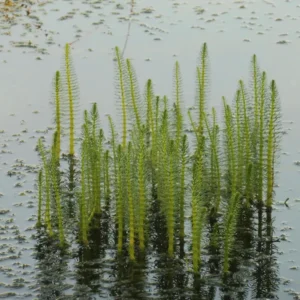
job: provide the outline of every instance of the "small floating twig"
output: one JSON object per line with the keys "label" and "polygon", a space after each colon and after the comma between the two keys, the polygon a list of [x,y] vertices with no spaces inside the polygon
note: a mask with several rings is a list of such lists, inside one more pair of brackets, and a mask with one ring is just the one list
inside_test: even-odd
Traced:
{"label": "small floating twig", "polygon": [[286,207],[290,207],[289,206],[287,203],[289,199],[289,198],[286,198],[285,202],[284,203]]}

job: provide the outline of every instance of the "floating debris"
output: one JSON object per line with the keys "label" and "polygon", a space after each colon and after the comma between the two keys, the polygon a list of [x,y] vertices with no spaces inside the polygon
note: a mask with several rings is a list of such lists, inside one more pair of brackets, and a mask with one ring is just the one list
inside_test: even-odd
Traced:
{"label": "floating debris", "polygon": [[291,43],[289,41],[285,40],[281,40],[276,43],[278,44],[286,44]]}
{"label": "floating debris", "polygon": [[37,45],[32,43],[32,41],[22,42],[24,41],[15,41],[17,42],[12,41],[11,44],[13,46],[19,48],[35,48],[39,47]]}
{"label": "floating debris", "polygon": [[121,4],[119,3],[117,4],[116,5],[116,9],[123,10],[124,8],[125,7]]}
{"label": "floating debris", "polygon": [[145,14],[150,14],[154,12],[154,9],[151,7],[146,7],[148,8],[143,8],[140,12],[140,13]]}
{"label": "floating debris", "polygon": [[205,9],[199,6],[196,6],[195,8],[194,6],[194,10],[197,15],[203,14],[205,11]]}

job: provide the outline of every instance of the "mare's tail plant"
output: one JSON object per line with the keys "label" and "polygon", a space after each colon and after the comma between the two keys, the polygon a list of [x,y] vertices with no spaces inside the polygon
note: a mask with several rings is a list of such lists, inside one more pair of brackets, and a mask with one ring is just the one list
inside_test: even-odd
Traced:
{"label": "mare's tail plant", "polygon": [[182,240],[183,239],[185,234],[184,228],[185,210],[185,194],[186,196],[185,190],[186,180],[185,182],[186,172],[186,168],[188,161],[188,140],[187,135],[183,135],[182,140],[181,138],[180,157],[180,168],[181,166],[180,172],[180,176],[179,189],[180,187],[179,194],[179,215],[180,213],[179,220],[179,236]]}
{"label": "mare's tail plant", "polygon": [[147,179],[146,164],[147,154],[145,145],[146,141],[146,128],[144,125],[140,130],[139,137],[138,154],[138,194],[139,204],[138,202],[139,211],[138,215],[139,215],[138,229],[139,243],[140,250],[145,251],[145,222],[147,211],[148,204],[147,203],[147,191],[146,184],[147,186],[146,177]]}
{"label": "mare's tail plant", "polygon": [[241,131],[242,129],[242,144],[241,148],[242,148],[244,153],[243,158],[243,164],[245,169],[243,173],[243,177],[244,187],[243,194],[246,200],[246,204],[249,205],[250,201],[253,201],[252,196],[252,189],[251,191],[252,183],[252,165],[251,158],[252,160],[251,151],[251,140],[249,110],[248,104],[249,100],[244,84],[242,80],[239,81],[240,98],[237,97],[236,101],[241,102],[240,107],[241,105],[241,115],[240,117],[242,126]]}
{"label": "mare's tail plant", "polygon": [[253,165],[252,172],[252,181],[253,197],[257,200],[262,201],[262,199],[257,199],[257,195],[260,188],[260,182],[259,178],[260,174],[260,162],[259,158],[260,144],[259,146],[260,138],[260,95],[260,91],[261,73],[258,64],[257,60],[256,55],[253,55],[251,62],[251,88],[253,111],[253,116],[251,120],[251,139],[252,161]]}
{"label": "mare's tail plant", "polygon": [[110,158],[109,150],[106,150],[104,153],[103,164],[103,168],[104,186],[104,196],[105,200],[109,200],[110,198],[111,193],[110,182]]}
{"label": "mare's tail plant", "polygon": [[197,96],[198,116],[198,120],[199,124],[198,125],[198,129],[201,135],[203,134],[204,126],[204,115],[207,104],[208,90],[208,52],[207,45],[208,44],[204,43],[200,54],[200,65],[196,68],[197,74]]}
{"label": "mare's tail plant", "polygon": [[45,205],[45,223],[49,236],[53,236],[53,232],[51,220],[51,177],[48,159],[46,155],[44,146],[42,142],[41,137],[38,141],[38,149],[42,160],[44,177],[45,177],[45,199],[46,197]]}
{"label": "mare's tail plant", "polygon": [[116,176],[117,180],[117,185],[115,189],[116,205],[117,224],[118,228],[118,242],[117,247],[118,253],[121,253],[123,244],[123,240],[124,236],[123,237],[124,229],[124,218],[125,214],[124,207],[124,201],[126,198],[126,189],[124,177],[126,178],[125,167],[124,168],[125,156],[125,150],[127,150],[123,148],[121,144],[117,147],[117,161],[116,166],[117,164],[117,171]]}
{"label": "mare's tail plant", "polygon": [[217,123],[216,116],[216,111],[213,107],[212,112],[212,125],[209,124],[208,117],[206,113],[204,114],[204,118],[210,144],[210,186],[209,195],[212,200],[212,206],[210,212],[210,216],[213,221],[219,213],[220,206],[221,202],[221,174],[220,161],[219,138],[219,127]]}
{"label": "mare's tail plant", "polygon": [[61,197],[59,167],[59,161],[57,155],[57,147],[58,134],[56,130],[53,137],[53,141],[51,155],[50,167],[51,183],[53,191],[53,195],[55,199],[56,209],[58,228],[58,232],[59,236],[60,246],[63,247],[65,246],[65,240],[63,222],[63,216],[61,204]]}
{"label": "mare's tail plant", "polygon": [[128,94],[131,96],[129,97],[131,101],[127,104],[129,111],[135,120],[134,124],[137,128],[140,132],[142,128],[142,118],[144,114],[142,112],[143,107],[142,107],[140,95],[138,87],[137,80],[135,73],[135,71],[129,59],[127,59],[126,62],[128,81],[129,88],[128,86],[128,88],[130,92]]}
{"label": "mare's tail plant", "polygon": [[38,216],[37,225],[36,223],[37,228],[40,228],[42,225],[42,213],[43,197],[43,193],[44,189],[43,184],[43,171],[41,170],[39,170],[38,177]]}
{"label": "mare's tail plant", "polygon": [[56,144],[56,154],[58,161],[60,157],[61,141],[61,94],[62,90],[61,73],[58,71],[56,71],[54,81],[54,94],[55,102],[55,119],[57,136],[56,139],[57,139]]}
{"label": "mare's tail plant", "polygon": [[[185,207],[191,206],[191,226],[187,233],[191,233],[192,265],[194,273],[198,275],[201,264],[201,253],[204,231],[210,235],[208,240],[215,250],[223,249],[223,274],[228,273],[237,230],[238,216],[243,216],[253,203],[265,204],[270,212],[274,190],[274,168],[276,163],[280,139],[280,112],[277,88],[274,80],[268,90],[265,71],[260,73],[255,54],[251,62],[251,87],[246,90],[243,81],[239,82],[233,105],[229,106],[223,97],[224,123],[222,132],[217,121],[217,111],[212,107],[211,114],[207,113],[208,83],[208,51],[205,43],[201,50],[200,61],[196,68],[196,116],[189,109],[188,114],[194,135],[189,158],[189,139],[184,130],[184,116],[182,104],[182,87],[179,63],[175,63],[173,75],[174,103],[169,103],[167,97],[154,96],[153,83],[150,79],[146,83],[144,95],[140,96],[135,71],[130,60],[124,60],[117,46],[115,50],[116,81],[121,119],[120,141],[111,117],[108,117],[111,134],[110,140],[105,143],[104,132],[100,127],[97,105],[93,104],[90,112],[84,110],[80,154],[80,188],[74,194],[77,175],[74,167],[76,112],[78,88],[71,60],[70,45],[66,44],[62,71],[55,74],[54,89],[56,129],[51,150],[47,152],[40,138],[38,145],[42,166],[38,176],[38,216],[37,227],[45,226],[49,235],[58,234],[61,247],[66,245],[63,211],[64,204],[64,174],[61,170],[60,158],[62,123],[66,121],[68,125],[70,177],[69,182],[69,208],[79,227],[79,238],[82,244],[88,244],[89,232],[100,219],[104,198],[106,203],[104,213],[110,209],[115,212],[116,236],[116,248],[118,255],[123,254],[125,243],[131,262],[136,259],[136,245],[141,253],[147,251],[147,244],[152,241],[147,234],[147,228],[151,228],[148,215],[151,190],[153,198],[162,220],[166,225],[163,231],[166,236],[165,250],[171,258],[176,255],[176,240],[180,238],[180,254],[183,248],[185,233]],[[223,131],[221,150],[220,136]],[[77,194],[77,203],[72,200]]]}
{"label": "mare's tail plant", "polygon": [[175,111],[175,117],[176,135],[176,139],[175,137],[176,143],[176,149],[180,150],[180,145],[182,141],[183,122],[183,118],[181,109],[182,103],[182,85],[181,80],[182,82],[181,76],[180,67],[178,62],[175,63],[174,74],[174,83]]}
{"label": "mare's tail plant", "polygon": [[[88,208],[87,206],[88,198],[86,190],[87,190],[86,173],[86,169],[85,165],[87,149],[88,145],[86,139],[83,139],[81,147],[81,190],[79,198],[79,202],[80,220],[79,219],[80,227],[80,239],[83,244],[88,244]],[[87,130],[85,127],[86,125],[87,124],[83,125],[83,131]]]}
{"label": "mare's tail plant", "polygon": [[89,220],[91,220],[95,214],[99,215],[101,211],[101,190],[102,178],[101,173],[103,154],[103,139],[104,137],[102,129],[99,130],[99,124],[98,126],[99,118],[97,107],[98,106],[94,103],[89,115],[85,110],[84,117],[85,122],[83,126],[83,135],[84,147],[82,147],[83,157],[86,176],[87,188],[87,195],[88,203],[87,208],[89,216]]}
{"label": "mare's tail plant", "polygon": [[203,162],[202,161],[203,157],[200,153],[201,146],[198,145],[194,154],[194,158],[192,170],[192,183],[191,200],[192,214],[191,218],[192,224],[192,255],[193,269],[194,273],[197,273],[201,264],[201,247],[202,233],[206,218],[207,210],[204,204],[204,196],[202,188],[203,184],[203,171],[202,173]]}
{"label": "mare's tail plant", "polygon": [[63,61],[63,65],[61,74],[62,88],[63,91],[61,99],[63,106],[63,111],[64,115],[67,115],[67,119],[68,124],[69,138],[69,155],[73,156],[75,153],[75,138],[76,116],[76,108],[78,104],[79,96],[79,90],[77,80],[74,69],[72,61],[70,46],[69,44],[65,44],[65,52]]}
{"label": "mare's tail plant", "polygon": [[236,135],[232,112],[230,106],[226,102],[225,98],[223,97],[224,114],[225,124],[225,144],[226,142],[225,150],[227,158],[228,178],[228,197],[229,197],[226,209],[224,224],[224,257],[223,272],[226,274],[229,270],[229,258],[231,250],[233,245],[236,228],[237,218],[239,210],[240,204],[240,196],[237,190],[237,184],[238,168],[236,160],[237,154],[236,139],[237,141]]}
{"label": "mare's tail plant", "polygon": [[126,161],[126,176],[128,205],[129,225],[129,254],[131,261],[135,260],[135,253],[134,249],[135,241],[135,226],[134,205],[134,195],[132,177],[132,145],[129,141],[128,145]]}
{"label": "mare's tail plant", "polygon": [[121,102],[122,120],[122,146],[125,150],[127,143],[127,93],[126,89],[127,87],[126,83],[127,83],[125,62],[123,58],[118,47],[116,47],[115,50],[116,69],[117,77],[117,89],[119,93],[118,97],[119,97]]}
{"label": "mare's tail plant", "polygon": [[267,84],[266,73],[262,72],[260,80],[259,101],[259,141],[258,146],[259,144],[258,155],[258,167],[257,190],[257,199],[259,203],[263,203],[263,197],[265,178],[265,148],[266,132],[265,128],[266,122],[266,112],[267,88]]}
{"label": "mare's tail plant", "polygon": [[268,131],[268,135],[267,142],[268,140],[267,149],[267,180],[266,203],[266,207],[271,208],[273,200],[274,178],[274,173],[275,173],[274,169],[276,162],[276,155],[278,155],[279,145],[280,140],[281,136],[280,129],[280,113],[279,100],[276,82],[272,79],[270,86],[269,113],[268,111],[268,126],[267,124]]}

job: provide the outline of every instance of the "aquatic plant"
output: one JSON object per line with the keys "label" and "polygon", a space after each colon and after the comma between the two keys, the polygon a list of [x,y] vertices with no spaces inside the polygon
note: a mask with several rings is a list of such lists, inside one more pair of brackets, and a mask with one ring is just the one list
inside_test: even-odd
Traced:
{"label": "aquatic plant", "polygon": [[157,173],[157,192],[158,198],[161,202],[163,211],[165,215],[167,221],[168,237],[169,244],[168,245],[168,252],[170,256],[173,256],[174,248],[174,225],[175,227],[174,218],[174,199],[174,158],[175,150],[174,141],[170,137],[170,131],[169,133],[170,124],[168,106],[168,100],[165,96],[163,100],[164,109],[162,113],[160,126],[159,127],[159,131],[157,155],[159,159],[159,167]]}
{"label": "aquatic plant", "polygon": [[[83,177],[81,180],[82,192],[84,192],[82,201],[86,203],[81,203],[82,211],[85,215],[82,217],[87,219],[89,224],[95,216],[99,216],[101,212],[101,185],[103,179],[101,175],[103,154],[103,130],[98,128],[99,115],[96,103],[94,103],[90,112],[84,111],[84,123],[82,131],[83,137],[81,152],[82,158],[82,172],[84,172]],[[86,220],[81,222],[85,225]]]}
{"label": "aquatic plant", "polygon": [[124,204],[124,200],[126,196],[126,185],[125,187],[126,182],[124,182],[124,168],[125,156],[122,150],[122,145],[119,145],[117,149],[117,179],[116,196],[115,194],[116,200],[117,219],[118,231],[118,245],[117,247],[119,254],[122,250],[123,241],[124,233],[124,219],[125,213]]}
{"label": "aquatic plant", "polygon": [[140,132],[141,128],[142,125],[141,122],[141,116],[140,98],[135,71],[129,59],[128,60],[127,58],[126,63],[128,78],[128,83],[130,92],[129,92],[131,101],[127,104],[130,113],[132,110],[135,121],[134,125],[135,125]]}
{"label": "aquatic plant", "polygon": [[200,153],[201,149],[201,144],[199,144],[194,155],[194,158],[192,170],[192,188],[191,194],[192,199],[191,201],[192,211],[192,215],[191,219],[192,223],[192,252],[193,270],[196,274],[198,272],[201,261],[201,246],[202,232],[206,218],[207,209],[204,204],[203,193],[202,189],[203,185],[203,179],[202,175],[203,173],[202,169],[203,163],[203,155]]}
{"label": "aquatic plant", "polygon": [[61,84],[61,76],[59,71],[56,71],[55,76],[55,82],[54,86],[55,94],[55,119],[57,136],[56,139],[56,147],[57,145],[56,154],[58,160],[60,156],[61,141],[60,143],[61,137],[61,93],[62,89]]}
{"label": "aquatic plant", "polygon": [[226,210],[224,226],[224,264],[223,269],[224,273],[227,273],[229,269],[229,255],[234,241],[234,237],[236,229],[237,216],[239,212],[240,202],[240,196],[237,190],[237,183],[238,167],[236,161],[236,143],[234,137],[235,133],[233,130],[234,128],[232,112],[230,106],[226,102],[225,98],[223,97],[224,114],[225,124],[225,141],[226,145],[225,150],[227,158],[228,177],[229,177],[228,181],[230,186],[228,188],[230,192]]}
{"label": "aquatic plant", "polygon": [[36,224],[37,228],[40,228],[42,225],[42,214],[43,190],[43,171],[41,170],[39,170],[38,177],[38,219]]}
{"label": "aquatic plant", "polygon": [[244,84],[244,83],[241,79],[239,82],[239,89],[240,93],[236,99],[237,105],[241,110],[241,116],[240,118],[242,134],[242,143],[241,147],[243,150],[243,157],[239,156],[239,159],[242,159],[243,161],[244,170],[242,172],[244,186],[242,190],[242,193],[246,199],[246,203],[248,206],[250,201],[253,201],[252,196],[251,190],[252,182],[252,170],[251,153],[250,126],[249,109],[248,104],[249,102],[246,90]]}
{"label": "aquatic plant", "polygon": [[183,120],[181,105],[182,105],[182,82],[180,68],[178,60],[175,64],[174,73],[174,94],[175,102],[174,100],[175,108],[175,116],[176,136],[176,149],[180,149],[180,145],[182,140]]}
{"label": "aquatic plant", "polygon": [[132,173],[132,145],[130,141],[128,144],[126,159],[126,175],[127,191],[128,203],[129,225],[129,255],[131,260],[135,260],[134,246],[135,242],[135,227],[134,206],[133,192]]}
{"label": "aquatic plant", "polygon": [[188,161],[188,139],[187,135],[183,135],[180,147],[180,163],[181,169],[179,175],[180,173],[180,179],[179,188],[180,186],[179,195],[179,225],[179,237],[184,240],[185,232],[184,228],[185,212],[185,203],[186,175],[186,169]]}
{"label": "aquatic plant", "polygon": [[270,86],[270,94],[271,92],[269,103],[269,109],[268,130],[267,161],[267,181],[266,204],[269,209],[272,205],[273,198],[274,180],[274,170],[276,162],[276,156],[278,153],[280,142],[280,113],[279,100],[277,88],[276,84],[274,80],[272,80]]}
{"label": "aquatic plant", "polygon": [[219,126],[216,119],[216,112],[215,108],[212,108],[212,125],[209,124],[208,117],[206,113],[204,115],[206,129],[210,143],[210,186],[209,193],[212,200],[212,205],[210,213],[210,217],[215,219],[218,214],[221,202],[221,170],[220,161],[219,138]]}
{"label": "aquatic plant", "polygon": [[61,73],[62,91],[61,99],[63,107],[64,115],[68,118],[64,121],[68,121],[69,141],[69,154],[73,156],[75,153],[75,124],[76,110],[75,110],[78,100],[79,95],[77,79],[76,78],[71,55],[70,44],[65,44],[65,50],[62,69]]}
{"label": "aquatic plant", "polygon": [[[179,62],[175,63],[173,74],[173,102],[166,97],[155,96],[152,80],[147,80],[143,96],[140,95],[136,73],[130,60],[124,60],[118,48],[115,48],[116,86],[121,117],[121,129],[119,135],[111,116],[108,116],[110,136],[106,141],[101,126],[97,104],[93,103],[90,111],[84,110],[79,152],[80,168],[76,170],[74,158],[75,148],[75,105],[78,88],[72,67],[70,49],[67,44],[65,51],[63,72],[56,72],[54,82],[56,128],[50,151],[46,151],[40,139],[38,145],[42,166],[38,176],[38,227],[45,226],[50,237],[57,231],[61,247],[66,245],[64,214],[66,188],[61,184],[64,174],[60,156],[61,116],[69,121],[69,141],[70,183],[68,208],[74,212],[71,216],[78,229],[80,242],[85,246],[89,244],[91,230],[101,230],[102,216],[109,212],[113,213],[114,234],[118,256],[128,252],[130,261],[138,261],[140,252],[146,255],[151,233],[150,210],[155,209],[165,231],[165,250],[170,258],[175,258],[178,239],[182,249],[185,242],[186,232],[191,233],[190,245],[192,252],[190,256],[193,272],[198,275],[202,262],[202,249],[208,239],[210,248],[222,253],[223,273],[228,275],[237,236],[239,220],[255,205],[271,208],[274,188],[274,169],[277,161],[280,142],[280,109],[277,89],[274,79],[268,89],[266,73],[260,72],[255,55],[251,61],[251,84],[247,89],[241,79],[238,83],[238,88],[231,106],[223,96],[223,122],[218,122],[216,108],[208,109],[208,49],[205,43],[201,50],[199,63],[196,67],[196,116],[193,116],[193,109],[188,110],[192,136],[187,133],[182,105],[183,99],[181,72]],[[191,227],[184,221],[190,213]],[[204,238],[206,232],[209,238]]]}
{"label": "aquatic plant", "polygon": [[145,247],[145,220],[147,213],[147,206],[148,206],[147,202],[146,177],[147,177],[146,166],[147,153],[146,152],[146,141],[145,137],[146,129],[144,125],[140,130],[139,143],[137,150],[138,178],[138,209],[139,207],[138,216],[138,228],[139,246],[140,250],[144,251]]}
{"label": "aquatic plant", "polygon": [[109,150],[107,150],[104,152],[103,163],[103,167],[104,185],[104,198],[107,200],[111,199],[110,198],[111,193],[110,184],[110,157]]}
{"label": "aquatic plant", "polygon": [[117,76],[117,89],[119,92],[119,97],[121,101],[122,119],[122,144],[123,148],[125,148],[127,143],[127,112],[126,105],[127,101],[126,96],[125,75],[125,71],[124,60],[120,53],[120,51],[118,47],[115,48],[115,53],[117,65],[116,64]]}
{"label": "aquatic plant", "polygon": [[50,183],[51,177],[49,167],[43,143],[42,142],[41,137],[38,141],[38,149],[42,160],[45,179],[45,200],[45,224],[49,235],[52,236],[53,234],[51,218],[51,207],[50,209],[51,203],[51,188]]}
{"label": "aquatic plant", "polygon": [[65,246],[65,238],[64,234],[63,217],[61,203],[60,179],[59,168],[58,170],[59,162],[57,152],[58,147],[57,144],[58,139],[58,135],[57,131],[56,131],[53,136],[53,142],[51,152],[51,158],[50,167],[51,181],[54,197],[55,199],[56,209],[58,228],[58,232],[60,244],[61,248]]}
{"label": "aquatic plant", "polygon": [[203,115],[204,115],[207,104],[208,88],[208,52],[207,45],[208,44],[204,43],[201,50],[200,57],[200,65],[196,67],[197,79],[197,97],[198,113],[198,117],[200,136],[203,132],[204,128],[204,119]]}
{"label": "aquatic plant", "polygon": [[86,185],[85,156],[87,144],[85,140],[84,139],[82,143],[81,154],[81,192],[79,198],[79,202],[80,218],[79,222],[80,226],[80,240],[85,244],[89,243],[88,242],[87,231],[88,233],[88,217],[86,199]]}
{"label": "aquatic plant", "polygon": [[266,112],[265,114],[266,107],[267,95],[266,76],[266,72],[262,72],[261,77],[260,87],[259,102],[259,145],[258,166],[259,166],[258,171],[258,177],[257,184],[258,188],[257,193],[257,198],[259,202],[263,201],[264,177],[264,171],[265,145],[266,133],[265,129],[266,121]]}

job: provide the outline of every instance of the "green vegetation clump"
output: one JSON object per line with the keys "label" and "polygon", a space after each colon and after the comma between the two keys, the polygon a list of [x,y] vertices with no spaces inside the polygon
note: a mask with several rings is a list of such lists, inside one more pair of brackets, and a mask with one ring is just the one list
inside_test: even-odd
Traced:
{"label": "green vegetation clump", "polygon": [[[72,218],[72,230],[77,232],[79,242],[88,246],[90,229],[101,228],[99,220],[108,209],[114,214],[115,233],[115,247],[120,256],[128,252],[130,260],[134,261],[150,247],[151,224],[151,214],[158,214],[164,224],[155,224],[166,228],[167,254],[170,258],[175,257],[177,244],[189,243],[191,251],[190,259],[194,274],[200,271],[203,247],[212,247],[222,253],[224,275],[229,272],[233,246],[236,238],[238,219],[254,207],[271,209],[274,190],[274,177],[280,143],[280,114],[279,99],[275,80],[267,85],[266,73],[260,71],[255,54],[251,62],[251,84],[247,89],[241,79],[238,83],[238,88],[232,105],[223,97],[223,121],[218,122],[215,108],[209,109],[208,96],[209,84],[208,49],[205,43],[201,50],[199,62],[196,66],[196,105],[186,113],[183,109],[183,90],[179,63],[175,62],[173,103],[167,96],[156,96],[151,79],[146,82],[144,94],[140,92],[135,71],[130,59],[124,60],[119,49],[115,47],[116,85],[119,105],[121,109],[121,127],[119,136],[112,118],[108,115],[110,136],[106,137],[100,126],[99,113],[95,102],[90,111],[84,110],[84,123],[81,128],[81,140],[77,159],[75,155],[76,100],[78,96],[78,86],[71,61],[70,46],[66,44],[63,69],[55,73],[54,88],[56,129],[52,146],[48,152],[40,139],[38,145],[42,163],[38,178],[38,228],[45,228],[50,237],[58,237],[61,247],[66,247],[69,231],[66,220]],[[69,170],[67,173],[60,150],[63,124],[67,124],[69,143]]]}

